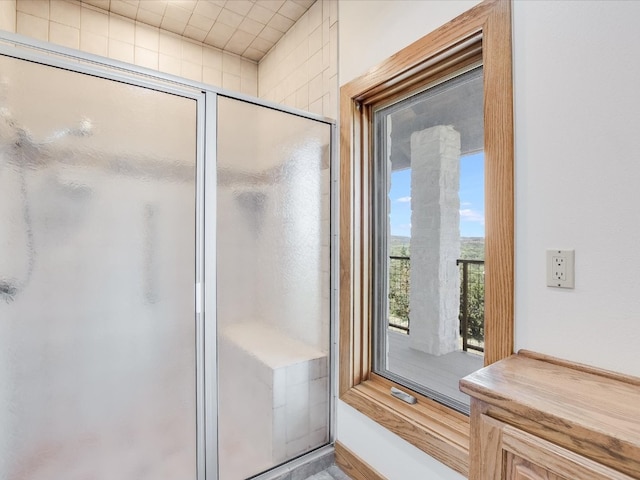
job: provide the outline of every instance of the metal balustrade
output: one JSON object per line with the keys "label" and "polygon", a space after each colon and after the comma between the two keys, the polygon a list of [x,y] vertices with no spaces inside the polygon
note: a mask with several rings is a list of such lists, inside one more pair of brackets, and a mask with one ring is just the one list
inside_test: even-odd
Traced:
{"label": "metal balustrade", "polygon": [[[484,352],[484,260],[457,259],[456,263],[460,268],[460,333],[463,351],[474,350],[480,352]],[[389,256],[389,308],[388,325],[390,329],[410,334],[410,309],[409,304],[410,282],[410,256]]]}

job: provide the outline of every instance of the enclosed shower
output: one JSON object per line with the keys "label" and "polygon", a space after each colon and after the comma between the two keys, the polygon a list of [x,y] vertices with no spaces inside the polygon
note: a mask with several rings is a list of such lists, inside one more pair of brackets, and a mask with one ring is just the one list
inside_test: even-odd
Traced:
{"label": "enclosed shower", "polygon": [[0,480],[234,480],[269,477],[332,442],[331,332],[331,146],[334,127],[330,121],[212,89],[206,86],[101,59],[36,44],[3,33],[0,56]]}

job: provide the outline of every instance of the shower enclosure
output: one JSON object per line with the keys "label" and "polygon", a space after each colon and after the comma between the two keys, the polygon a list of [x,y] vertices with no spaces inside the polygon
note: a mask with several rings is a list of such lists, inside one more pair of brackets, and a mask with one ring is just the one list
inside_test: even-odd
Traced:
{"label": "shower enclosure", "polygon": [[258,100],[223,94],[202,85],[105,60],[1,34],[0,57],[0,480],[102,479],[135,480],[235,480],[276,475],[279,466],[331,443],[331,347],[330,202],[332,124],[326,120],[259,104]]}

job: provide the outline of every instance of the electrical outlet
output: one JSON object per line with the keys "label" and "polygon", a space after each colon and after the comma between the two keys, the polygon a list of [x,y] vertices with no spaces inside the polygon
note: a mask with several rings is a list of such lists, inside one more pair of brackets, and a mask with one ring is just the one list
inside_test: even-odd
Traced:
{"label": "electrical outlet", "polygon": [[563,288],[574,288],[575,284],[574,276],[574,250],[547,250],[547,286]]}

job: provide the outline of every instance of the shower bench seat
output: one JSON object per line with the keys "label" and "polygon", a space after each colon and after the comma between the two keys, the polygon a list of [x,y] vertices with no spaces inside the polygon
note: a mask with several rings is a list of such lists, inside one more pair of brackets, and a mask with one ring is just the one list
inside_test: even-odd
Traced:
{"label": "shower bench seat", "polygon": [[[219,344],[219,358],[225,358],[225,364],[219,366],[219,392],[221,411],[235,413],[219,419],[221,449],[226,443],[236,451],[236,455],[244,465],[253,462],[268,465],[283,462],[322,444],[328,441],[328,354],[269,326],[256,322],[246,322],[228,326],[222,329]],[[254,440],[245,455],[237,455],[237,448],[243,448],[232,440],[237,434],[239,424],[244,437],[249,433]]]}

